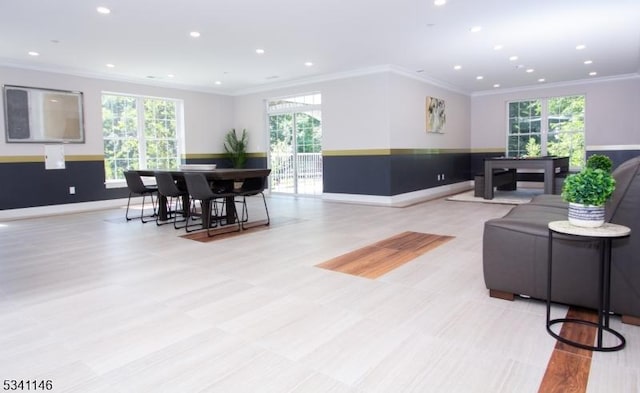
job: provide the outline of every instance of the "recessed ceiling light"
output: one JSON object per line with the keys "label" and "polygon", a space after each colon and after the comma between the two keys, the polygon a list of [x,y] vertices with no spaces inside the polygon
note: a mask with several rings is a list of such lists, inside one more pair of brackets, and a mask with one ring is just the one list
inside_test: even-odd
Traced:
{"label": "recessed ceiling light", "polygon": [[264,54],[265,52],[265,50],[263,49],[257,49],[255,50],[256,54]]}
{"label": "recessed ceiling light", "polygon": [[595,72],[590,72],[589,75],[592,76],[596,76],[597,74],[597,72],[593,71]]}
{"label": "recessed ceiling light", "polygon": [[500,86],[500,84],[494,84],[493,87],[495,88],[499,88]]}
{"label": "recessed ceiling light", "polygon": [[473,26],[472,28],[471,26],[470,32],[475,33],[479,32],[483,29],[482,28],[481,26]]}
{"label": "recessed ceiling light", "polygon": [[460,65],[454,65],[453,69],[455,70],[459,70],[463,67]]}
{"label": "recessed ceiling light", "polygon": [[192,31],[191,33],[190,31],[190,36],[194,38],[196,38],[200,37],[201,34],[200,33],[196,31]]}
{"label": "recessed ceiling light", "polygon": [[518,56],[512,55],[514,56],[510,56],[509,59],[510,61],[514,61],[518,60]]}
{"label": "recessed ceiling light", "polygon": [[497,51],[500,50],[502,50],[504,46],[501,44],[498,44],[494,45],[493,49]]}
{"label": "recessed ceiling light", "polygon": [[169,78],[173,78],[176,76],[173,74],[168,74],[167,77]]}
{"label": "recessed ceiling light", "polygon": [[477,76],[476,79],[479,80],[481,80],[485,78],[482,76]]}
{"label": "recessed ceiling light", "polygon": [[34,51],[30,51],[29,50],[28,55],[33,56],[35,57],[41,55],[38,52]]}
{"label": "recessed ceiling light", "polygon": [[529,73],[533,73],[534,71],[534,69],[533,68],[530,68],[526,69],[526,72]]}
{"label": "recessed ceiling light", "polygon": [[434,5],[439,6],[445,5],[447,1],[445,0],[434,0]]}
{"label": "recessed ceiling light", "polygon": [[106,67],[110,68],[114,68],[116,66],[113,64],[109,63],[105,65],[107,66]]}
{"label": "recessed ceiling light", "polygon": [[215,81],[214,84],[216,85],[220,85],[223,83],[220,81]]}
{"label": "recessed ceiling light", "polygon": [[304,65],[308,67],[312,67],[314,64],[311,62],[305,62]]}
{"label": "recessed ceiling light", "polygon": [[98,13],[103,14],[110,14],[111,12],[112,11],[108,8],[103,6],[100,6],[96,9]]}
{"label": "recessed ceiling light", "polygon": [[586,48],[586,45],[582,44],[580,44],[576,46],[576,50],[582,50]]}
{"label": "recessed ceiling light", "polygon": [[539,81],[537,82],[541,82],[541,83],[546,81],[545,78],[541,78],[537,80]]}
{"label": "recessed ceiling light", "polygon": [[588,65],[593,63],[593,61],[591,60],[587,60],[583,62],[585,63],[583,64]]}

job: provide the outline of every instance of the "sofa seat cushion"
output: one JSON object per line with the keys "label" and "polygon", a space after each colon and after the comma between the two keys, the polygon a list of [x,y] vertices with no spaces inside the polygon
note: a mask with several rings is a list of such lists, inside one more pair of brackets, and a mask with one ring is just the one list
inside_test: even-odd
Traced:
{"label": "sofa seat cushion", "polygon": [[567,220],[567,209],[563,208],[526,204],[517,206],[513,209],[502,218],[490,220],[485,223],[485,226],[494,227],[499,227],[505,229],[537,236],[548,237],[548,223],[554,221]]}
{"label": "sofa seat cushion", "polygon": [[542,194],[536,196],[531,200],[530,204],[544,206],[554,207],[568,209],[568,202],[565,202],[560,195]]}

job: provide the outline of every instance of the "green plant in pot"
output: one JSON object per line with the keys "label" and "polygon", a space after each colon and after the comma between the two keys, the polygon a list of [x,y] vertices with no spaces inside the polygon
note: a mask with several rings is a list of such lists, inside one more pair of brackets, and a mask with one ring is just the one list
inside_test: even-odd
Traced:
{"label": "green plant in pot", "polygon": [[595,169],[601,169],[608,173],[611,173],[612,167],[612,160],[608,156],[595,154],[590,156],[587,160],[586,164],[586,168]]}
{"label": "green plant in pot", "polygon": [[245,129],[243,129],[242,133],[239,137],[235,129],[231,129],[224,137],[224,146],[226,158],[230,160],[233,168],[244,168],[247,160],[247,151],[248,137]]}
{"label": "green plant in pot", "polygon": [[[244,168],[246,164],[248,154],[247,153],[248,137],[245,128],[240,136],[237,134],[235,129],[232,129],[225,134],[224,141],[225,157],[231,161],[232,167],[237,169]],[[243,182],[242,180],[234,181],[234,189],[241,189]]]}
{"label": "green plant in pot", "polygon": [[579,173],[568,176],[564,184],[562,194],[563,199],[569,203],[568,219],[571,224],[584,227],[596,227],[601,226],[604,222],[605,215],[604,208],[605,203],[613,193],[615,189],[615,181],[609,172],[611,165],[602,165],[604,161],[600,159],[596,159],[600,164],[592,163]]}

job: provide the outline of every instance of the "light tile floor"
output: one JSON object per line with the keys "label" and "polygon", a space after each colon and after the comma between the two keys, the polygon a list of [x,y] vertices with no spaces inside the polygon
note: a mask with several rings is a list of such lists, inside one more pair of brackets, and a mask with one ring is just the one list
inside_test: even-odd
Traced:
{"label": "light tile floor", "polygon": [[[124,209],[120,209],[0,223],[0,379],[52,379],[55,392],[353,392],[536,392],[556,342],[544,330],[545,304],[528,300],[506,301],[489,298],[482,277],[482,233],[484,220],[504,215],[512,206],[452,202],[441,199],[401,209],[332,203],[316,199],[271,196],[268,200],[273,225],[270,229],[206,244],[184,239],[172,227],[124,221]],[[315,264],[405,231],[413,231],[456,236],[451,241],[374,281],[316,268]],[[628,339],[628,348],[618,353],[594,354],[588,392],[640,392],[640,327],[621,325],[616,317],[612,322]],[[259,217],[263,209],[253,200],[251,214]],[[567,308],[554,306],[553,315],[563,315]]]}

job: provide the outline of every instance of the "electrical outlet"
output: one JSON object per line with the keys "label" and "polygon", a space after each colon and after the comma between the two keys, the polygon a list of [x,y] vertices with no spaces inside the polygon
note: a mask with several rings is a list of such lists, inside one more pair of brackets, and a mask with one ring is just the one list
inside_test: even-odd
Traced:
{"label": "electrical outlet", "polygon": [[444,181],[445,179],[445,174],[441,174],[441,180]]}
{"label": "electrical outlet", "polygon": [[69,194],[74,195],[76,192],[76,190],[74,186],[70,186],[72,187],[69,187]]}
{"label": "electrical outlet", "polygon": [[437,174],[437,181],[440,181],[441,180],[440,175],[441,174]]}

